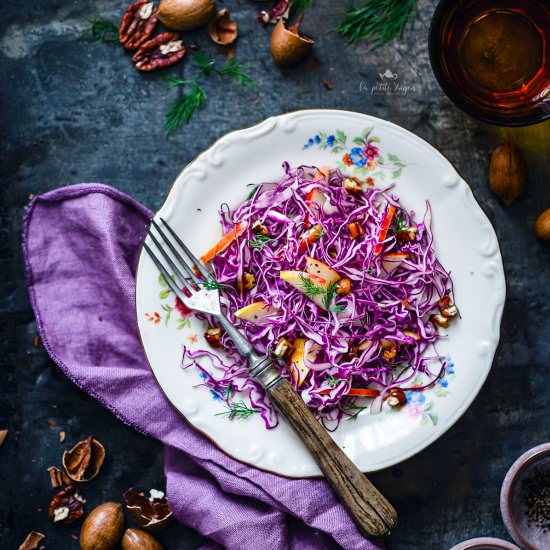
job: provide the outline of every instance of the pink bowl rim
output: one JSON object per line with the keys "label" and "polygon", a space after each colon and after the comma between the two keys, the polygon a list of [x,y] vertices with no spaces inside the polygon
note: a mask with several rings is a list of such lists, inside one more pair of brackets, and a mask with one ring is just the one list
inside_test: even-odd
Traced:
{"label": "pink bowl rim", "polygon": [[451,550],[474,550],[478,548],[489,547],[500,550],[521,550],[517,546],[509,542],[500,539],[488,537],[482,537],[467,540],[460,543],[450,549]]}
{"label": "pink bowl rim", "polygon": [[514,483],[518,475],[525,467],[532,464],[542,457],[546,455],[550,454],[550,441],[536,446],[523,453],[512,465],[505,476],[501,489],[500,496],[500,508],[503,521],[508,532],[514,541],[523,548],[530,550],[536,550],[532,543],[527,540],[517,526],[510,511],[510,493]]}

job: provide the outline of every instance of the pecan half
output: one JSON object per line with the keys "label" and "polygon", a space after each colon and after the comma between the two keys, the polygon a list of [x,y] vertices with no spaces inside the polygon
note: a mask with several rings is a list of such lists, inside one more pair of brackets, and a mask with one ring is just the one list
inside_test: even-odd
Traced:
{"label": "pecan half", "polygon": [[136,50],[151,36],[158,22],[157,15],[157,10],[152,1],[146,0],[137,0],[128,7],[122,19],[119,31],[119,40],[127,50]]}
{"label": "pecan half", "polygon": [[54,524],[60,522],[64,524],[69,524],[74,522],[84,515],[84,504],[86,501],[82,498],[73,485],[69,485],[57,493],[53,498],[49,506],[48,513],[48,517],[53,520]]}
{"label": "pecan half", "polygon": [[148,72],[175,64],[184,57],[186,53],[186,49],[181,40],[179,33],[167,32],[158,35],[144,43],[132,58],[137,70]]}

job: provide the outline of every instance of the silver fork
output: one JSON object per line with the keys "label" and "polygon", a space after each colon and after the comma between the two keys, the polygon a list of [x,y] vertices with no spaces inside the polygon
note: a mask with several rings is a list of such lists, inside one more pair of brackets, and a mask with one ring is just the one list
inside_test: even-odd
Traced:
{"label": "silver fork", "polygon": [[[215,316],[235,344],[239,352],[248,362],[250,376],[263,386],[271,399],[288,421],[312,454],[331,485],[364,535],[369,536],[383,536],[396,526],[397,518],[396,510],[360,471],[334,441],[308,408],[289,382],[283,378],[270,357],[257,355],[249,341],[233,324],[221,310],[218,289],[208,288],[207,282],[213,280],[212,276],[201,262],[197,259],[164,219],[160,218],[164,229],[153,219],[148,234],[163,260],[157,256],[145,241],[143,246],[170,287],[183,303],[191,309]],[[203,279],[201,280],[193,270],[194,265]],[[179,284],[172,279],[170,270]],[[159,238],[152,232],[153,227]]]}

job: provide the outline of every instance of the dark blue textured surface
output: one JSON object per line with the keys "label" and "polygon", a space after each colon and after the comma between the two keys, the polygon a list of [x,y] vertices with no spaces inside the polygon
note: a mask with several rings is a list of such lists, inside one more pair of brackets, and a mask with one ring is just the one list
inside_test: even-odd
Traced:
{"label": "dark blue textured surface", "polygon": [[[46,548],[78,548],[69,535],[79,530],[50,525],[45,513],[52,493],[46,468],[59,462],[63,448],[92,433],[108,447],[107,461],[99,477],[83,488],[90,509],[104,500],[119,500],[127,487],[163,488],[161,445],[131,431],[67,381],[33,340],[36,332],[24,285],[19,238],[22,212],[30,193],[41,193],[61,185],[85,181],[104,181],[132,195],[153,210],[158,207],[179,170],[212,142],[230,130],[252,125],[271,115],[308,107],[335,107],[373,114],[409,128],[439,148],[467,179],[499,234],[507,277],[508,297],[502,328],[502,339],[490,377],[472,407],[446,435],[418,456],[394,468],[371,476],[401,513],[399,527],[388,541],[389,549],[447,548],[464,538],[485,535],[506,537],[498,506],[499,487],[508,467],[522,451],[549,438],[550,424],[547,406],[548,355],[550,351],[550,247],[536,241],[532,227],[538,213],[550,205],[550,124],[506,131],[477,122],[458,111],[439,89],[430,70],[427,49],[427,30],[435,1],[420,1],[420,19],[401,44],[392,43],[373,53],[364,46],[348,47],[330,31],[345,5],[321,0],[306,19],[305,29],[318,39],[314,52],[320,63],[309,71],[303,66],[282,71],[273,66],[268,49],[269,34],[260,28],[255,18],[260,3],[227,1],[241,28],[236,58],[251,64],[256,90],[250,91],[212,76],[207,83],[207,107],[193,118],[190,124],[166,140],[162,120],[175,91],[166,91],[155,76],[138,74],[121,48],[91,43],[79,39],[88,17],[96,15],[117,19],[124,9],[124,2],[104,1],[23,0],[0,6],[0,44],[2,164],[0,301],[1,359],[0,427],[11,431],[0,453],[0,469],[3,473],[0,495],[0,547],[16,548],[31,528],[47,533]],[[486,178],[491,151],[504,137],[515,141],[525,150],[529,180],[526,197],[510,209],[504,209],[490,193]],[[197,549],[201,536],[182,526],[175,526],[160,536],[168,549]],[[403,88],[396,94],[371,94],[379,73],[396,72]],[[185,39],[215,51],[200,31]],[[188,77],[194,72],[188,63],[172,71]],[[68,433],[65,445],[57,441],[60,429]],[[324,77],[335,87],[330,92],[321,84]]]}

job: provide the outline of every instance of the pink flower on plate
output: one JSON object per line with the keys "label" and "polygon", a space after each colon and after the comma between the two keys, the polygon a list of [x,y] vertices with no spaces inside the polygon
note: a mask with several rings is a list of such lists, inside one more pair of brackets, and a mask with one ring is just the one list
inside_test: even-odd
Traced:
{"label": "pink flower on plate", "polygon": [[366,166],[367,170],[371,171],[377,168],[378,165],[376,161],[372,159],[369,159],[366,164]]}
{"label": "pink flower on plate", "polygon": [[365,156],[369,159],[374,159],[378,157],[379,155],[379,151],[377,147],[373,145],[369,144],[364,149]]}
{"label": "pink flower on plate", "polygon": [[198,335],[194,333],[190,333],[187,337],[187,341],[191,344],[193,344],[197,342],[198,340]]}
{"label": "pink flower on plate", "polygon": [[421,418],[423,415],[422,410],[418,407],[412,406],[410,404],[407,408],[408,416],[413,419]]}
{"label": "pink flower on plate", "polygon": [[193,311],[188,308],[180,299],[179,297],[176,297],[176,300],[174,306],[182,318],[185,318],[190,317],[193,315]]}

